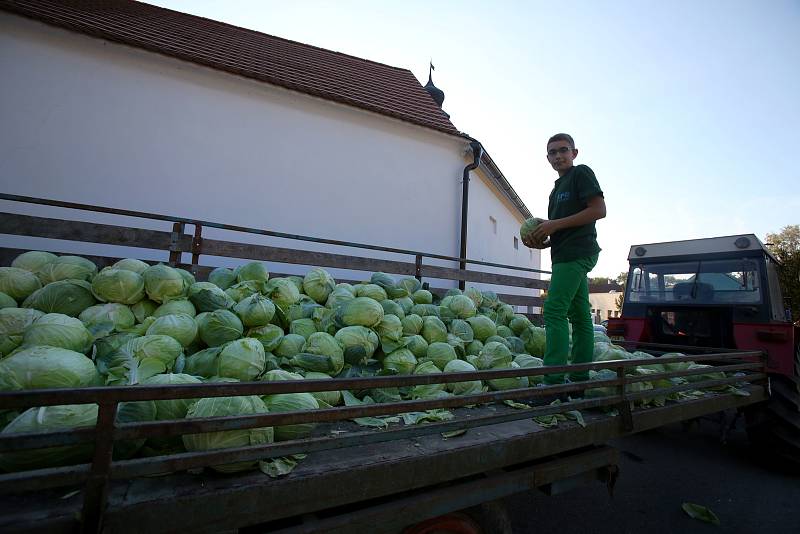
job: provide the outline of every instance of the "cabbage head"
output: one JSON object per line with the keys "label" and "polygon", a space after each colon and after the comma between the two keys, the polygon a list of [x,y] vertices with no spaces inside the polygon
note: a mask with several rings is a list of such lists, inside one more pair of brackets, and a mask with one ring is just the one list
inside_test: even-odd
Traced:
{"label": "cabbage head", "polygon": [[247,333],[247,337],[256,339],[261,343],[264,348],[265,352],[273,352],[278,346],[284,335],[284,331],[278,326],[272,324],[251,328]]}
{"label": "cabbage head", "polygon": [[[522,368],[534,368],[543,367],[543,359],[538,357],[533,356],[526,354],[518,354],[513,361]],[[527,377],[530,384],[533,385],[543,383],[544,375],[534,375]]]}
{"label": "cabbage head", "polygon": [[290,280],[286,278],[278,278],[269,281],[265,287],[265,293],[272,301],[276,305],[287,311],[291,305],[296,303],[300,300],[301,296],[300,292],[295,284]]}
{"label": "cabbage head", "polygon": [[72,279],[77,280],[91,281],[94,276],[97,272],[97,268],[92,262],[86,263],[70,261],[63,261],[60,257],[55,261],[47,264],[41,267],[35,274],[39,279],[43,286],[56,281]]}
{"label": "cabbage head", "polygon": [[398,374],[411,374],[417,364],[417,358],[406,348],[400,348],[389,354],[385,357],[382,363],[384,370]]}
{"label": "cabbage head", "polygon": [[[230,448],[237,448],[258,445],[263,445],[274,441],[274,432],[272,427],[263,427],[197,434],[183,435],[182,439],[187,450],[191,452]],[[186,419],[245,415],[255,415],[267,413],[268,409],[262,400],[257,396],[240,396],[238,397],[226,397],[204,398],[199,400],[189,408]],[[226,473],[237,472],[252,469],[258,464],[253,461],[249,461],[217,466],[212,466],[215,470]]]}
{"label": "cabbage head", "polygon": [[42,287],[40,280],[31,272],[20,268],[10,267],[0,267],[0,291],[6,294],[18,302],[22,301]]}
{"label": "cabbage head", "polygon": [[23,303],[23,307],[36,309],[46,313],[59,313],[76,317],[83,311],[96,303],[90,284],[84,281],[76,280],[64,280],[49,284],[31,294]]}
{"label": "cabbage head", "polygon": [[392,300],[397,303],[402,309],[405,315],[411,314],[414,306],[413,300],[409,297],[403,297]]}
{"label": "cabbage head", "polygon": [[438,369],[443,370],[448,362],[457,359],[455,349],[447,343],[439,342],[434,342],[429,345],[427,351],[427,359],[435,365]]}
{"label": "cabbage head", "polygon": [[96,340],[94,346],[95,348],[94,357],[98,371],[102,374],[108,374],[107,364],[113,355],[129,341],[140,336],[138,334],[129,332],[120,332],[111,334]]}
{"label": "cabbage head", "polygon": [[393,300],[386,299],[380,302],[380,303],[384,310],[384,315],[388,314],[397,316],[401,320],[406,316],[405,312],[401,305]]}
{"label": "cabbage head", "polygon": [[450,333],[454,334],[458,337],[465,343],[471,343],[474,339],[474,334],[471,326],[465,320],[455,319],[450,323],[449,328]]}
{"label": "cabbage head", "polygon": [[423,326],[421,332],[421,334],[429,344],[437,342],[447,342],[447,330],[443,322],[438,318],[434,316],[427,316],[423,318]]}
{"label": "cabbage head", "polygon": [[483,302],[483,296],[481,292],[477,288],[473,287],[469,287],[464,291],[464,295],[468,297],[472,300],[476,307],[476,308],[481,306]]}
{"label": "cabbage head", "polygon": [[501,304],[499,299],[497,295],[492,291],[481,291],[482,301],[480,306],[491,309],[495,309]]}
{"label": "cabbage head", "polygon": [[302,351],[305,344],[306,340],[303,336],[289,333],[283,336],[277,348],[273,351],[275,355],[286,358],[290,358],[296,355]]}
{"label": "cabbage head", "polygon": [[[524,376],[517,377],[511,377],[488,380],[487,382],[491,390],[504,390],[517,389],[529,387],[528,377]],[[507,369],[520,369],[519,365],[511,361],[508,365],[501,365],[492,368],[492,370]]]}
{"label": "cabbage head", "polygon": [[410,311],[411,314],[415,314],[424,317],[429,316],[440,317],[441,312],[440,307],[432,304],[414,304]]}
{"label": "cabbage head", "polygon": [[[320,391],[311,393],[317,400],[320,407],[336,406],[342,403],[342,392],[337,390],[335,391]],[[331,379],[332,377],[325,373],[310,371],[305,373],[305,379],[310,380],[322,380]]]}
{"label": "cabbage head", "polygon": [[420,289],[411,294],[411,298],[415,304],[432,304],[433,300],[433,296],[431,292],[424,289]]}
{"label": "cabbage head", "polygon": [[478,340],[474,340],[466,345],[465,350],[466,355],[472,355],[477,356],[483,348],[484,344]]}
{"label": "cabbage head", "polygon": [[0,310],[0,356],[9,354],[19,346],[22,342],[25,330],[36,320],[45,314],[37,310],[24,308],[5,308]]}
{"label": "cabbage head", "polygon": [[370,298],[378,302],[382,302],[388,298],[386,291],[380,286],[376,284],[359,284],[355,286],[356,297]]}
{"label": "cabbage head", "polygon": [[324,304],[334,289],[336,285],[334,278],[325,270],[320,268],[314,268],[305,275],[302,284],[303,291],[317,303]]}
{"label": "cabbage head", "polygon": [[497,314],[497,319],[496,321],[498,325],[509,326],[515,315],[513,307],[507,304],[500,303],[496,308]]}
{"label": "cabbage head", "polygon": [[158,304],[148,299],[143,299],[138,302],[130,307],[130,308],[136,319],[136,322],[141,323],[148,317],[154,314],[158,307]]}
{"label": "cabbage head", "polygon": [[[481,380],[474,380],[472,381],[458,382],[446,384],[446,389],[456,395],[470,395],[482,393],[485,389]],[[461,360],[453,360],[445,364],[444,373],[459,372],[475,372],[476,368],[468,362]]]}
{"label": "cabbage head", "polygon": [[503,325],[499,325],[501,326],[497,326],[497,334],[495,335],[505,338],[513,337],[514,335],[513,331],[508,327]]}
{"label": "cabbage head", "polygon": [[[440,398],[448,396],[445,390],[445,384],[435,384],[424,384],[411,387],[410,397],[413,399],[431,399]],[[442,371],[431,360],[418,364],[414,371],[414,374],[441,374]]]}
{"label": "cabbage head", "polygon": [[202,313],[196,317],[199,335],[202,340],[210,347],[219,346],[229,342],[240,338],[244,331],[244,327],[240,319],[232,312],[228,310],[217,310],[212,312],[206,312]]}
{"label": "cabbage head", "polygon": [[525,329],[532,324],[528,318],[523,315],[519,314],[515,314],[511,320],[509,326],[515,336],[520,336]]}
{"label": "cabbage head", "polygon": [[351,291],[345,288],[338,287],[342,285],[340,283],[331,293],[325,303],[325,307],[334,310],[341,306],[345,303],[355,298],[354,291]]}
{"label": "cabbage head", "polygon": [[186,359],[185,372],[189,374],[210,378],[215,376],[232,378],[242,381],[253,381],[266,370],[266,356],[262,345],[256,340],[249,338],[243,338],[229,343],[223,347],[213,347],[196,353]]}
{"label": "cabbage head", "polygon": [[[155,420],[175,420],[185,418],[190,406],[195,403],[198,399],[174,399],[170,400],[154,400],[156,411]],[[153,376],[143,381],[143,385],[165,386],[169,386],[177,384],[198,384],[203,382],[198,378],[188,374],[167,373]]]}
{"label": "cabbage head", "polygon": [[[95,426],[99,407],[95,404],[84,404],[82,405],[66,405],[31,408],[22,413],[0,432],[4,435],[20,433],[32,433],[62,431],[83,427]],[[7,472],[54,467],[91,461],[94,445],[90,442],[71,445],[0,453],[0,470]]]}
{"label": "cabbage head", "polygon": [[[289,393],[287,394],[279,394],[269,395],[262,397],[270,413],[301,411],[314,410],[319,409],[319,404],[316,398],[310,393]],[[310,435],[317,423],[311,422],[291,425],[278,426],[274,427],[274,435],[276,441],[284,441],[304,438]]]}
{"label": "cabbage head", "polygon": [[343,328],[336,332],[335,339],[343,349],[343,356],[345,361],[351,365],[362,364],[372,357],[379,344],[379,338],[375,332],[363,326],[349,326]]}
{"label": "cabbage head", "polygon": [[189,299],[181,298],[179,299],[171,300],[155,308],[155,309],[150,315],[156,318],[167,315],[182,314],[188,315],[194,318],[197,314],[195,307]]}
{"label": "cabbage head", "polygon": [[245,281],[247,282],[236,283],[223,291],[235,302],[238,302],[249,296],[264,290],[264,283],[259,281]]}
{"label": "cabbage head", "polygon": [[213,269],[208,275],[208,282],[212,283],[221,289],[226,290],[237,282],[237,277],[233,270],[223,267]]}
{"label": "cabbage head", "polygon": [[397,282],[397,286],[401,288],[405,289],[409,296],[422,288],[422,284],[417,278],[413,277],[404,277]]}
{"label": "cabbage head", "polygon": [[458,319],[466,319],[475,315],[477,311],[477,309],[473,301],[468,297],[464,295],[457,295],[450,297],[447,297],[451,299],[447,306],[455,315]]}
{"label": "cabbage head", "polygon": [[15,300],[8,295],[4,293],[0,292],[0,309],[9,308],[15,308],[19,305]]}
{"label": "cabbage head", "polygon": [[490,337],[496,334],[496,325],[492,320],[482,315],[467,318],[466,320],[472,328],[474,334],[474,338],[480,341],[485,342]]}
{"label": "cabbage head", "polygon": [[401,346],[400,340],[403,336],[403,332],[401,320],[395,315],[388,314],[384,316],[380,323],[374,328],[381,341],[382,348],[385,353],[391,352]]}
{"label": "cabbage head", "polygon": [[56,255],[48,252],[38,251],[28,251],[19,255],[12,261],[11,266],[12,267],[26,270],[32,273],[35,273],[41,269],[44,265],[56,261],[59,257]]}
{"label": "cabbage head", "polygon": [[141,275],[150,265],[138,259],[127,258],[118,261],[112,265],[112,268],[126,270],[134,272]]}
{"label": "cabbage head", "polygon": [[239,266],[235,271],[235,273],[239,282],[250,281],[256,281],[267,282],[269,279],[269,273],[264,263],[256,261]]}
{"label": "cabbage head", "polygon": [[103,302],[114,302],[128,305],[134,304],[144,298],[144,278],[139,274],[130,270],[110,268],[106,268],[99,272],[92,281],[92,290],[96,298]]}
{"label": "cabbage head", "polygon": [[485,344],[478,356],[477,364],[477,368],[481,370],[485,370],[498,367],[506,367],[510,365],[513,359],[513,356],[507,346],[499,342],[490,342]]}
{"label": "cabbage head", "polygon": [[291,322],[289,329],[290,333],[300,335],[307,339],[314,333],[318,331],[313,320],[309,318],[304,318],[302,319],[297,319]]}
{"label": "cabbage head", "polygon": [[303,353],[328,358],[328,370],[316,369],[307,369],[315,371],[330,372],[333,376],[340,373],[344,364],[344,352],[342,347],[334,337],[324,332],[317,332],[310,335],[302,349]]}
{"label": "cabbage head", "polygon": [[262,381],[270,381],[293,380],[302,380],[303,376],[299,374],[283,370],[284,369],[276,369],[265,372],[260,379]]}
{"label": "cabbage head", "polygon": [[58,347],[86,354],[91,348],[93,341],[93,336],[79,319],[61,314],[53,313],[44,315],[33,322],[26,330],[23,337],[23,346],[45,346]]}
{"label": "cabbage head", "polygon": [[197,310],[201,312],[208,312],[220,309],[229,309],[233,307],[235,303],[234,299],[218,286],[210,282],[196,282],[189,287],[188,294],[188,298]]}
{"label": "cabbage head", "polygon": [[198,327],[194,318],[186,314],[174,314],[159,317],[150,325],[146,332],[146,335],[164,334],[176,339],[183,347],[187,347],[194,341],[198,334]]}
{"label": "cabbage head", "polygon": [[510,348],[511,352],[515,354],[519,354],[526,353],[526,348],[524,343],[520,337],[513,336],[505,338],[506,345]]}
{"label": "cabbage head", "polygon": [[546,344],[545,329],[531,325],[525,328],[519,337],[523,340],[528,353],[534,356],[543,357],[545,352]]}
{"label": "cabbage head", "polygon": [[269,324],[272,320],[275,314],[275,306],[271,300],[259,294],[254,294],[238,302],[234,307],[234,311],[240,318],[244,326],[249,327],[255,327]]}
{"label": "cabbage head", "polygon": [[403,333],[407,335],[415,335],[419,334],[422,330],[423,324],[423,320],[421,316],[413,314],[410,314],[401,319],[401,323],[403,328]]}
{"label": "cabbage head", "polygon": [[149,299],[159,303],[186,296],[190,285],[185,277],[179,271],[179,270],[163,264],[149,266],[142,274],[145,285],[145,290]]}
{"label": "cabbage head", "polygon": [[364,326],[369,328],[377,326],[383,318],[384,312],[379,302],[371,298],[363,297],[357,297],[344,303],[337,311],[336,321],[343,326]]}
{"label": "cabbage head", "polygon": [[170,336],[162,335],[147,335],[131,339],[104,361],[104,365],[108,372],[106,383],[110,385],[134,385],[152,376],[172,369],[176,361],[181,356],[183,348],[179,342]]}
{"label": "cabbage head", "polygon": [[423,358],[427,358],[429,345],[423,337],[419,335],[413,335],[402,338],[406,348],[412,352],[416,358],[420,359]]}
{"label": "cabbage head", "polygon": [[74,351],[56,347],[46,346],[36,346],[21,350],[12,355],[0,360],[0,390],[13,390],[55,388],[77,388],[100,384],[99,377],[92,360],[83,354]]}
{"label": "cabbage head", "polygon": [[129,307],[118,303],[108,303],[89,307],[80,314],[78,318],[86,327],[94,337],[100,337],[108,335],[115,331],[119,332],[133,327],[136,321],[134,314]]}

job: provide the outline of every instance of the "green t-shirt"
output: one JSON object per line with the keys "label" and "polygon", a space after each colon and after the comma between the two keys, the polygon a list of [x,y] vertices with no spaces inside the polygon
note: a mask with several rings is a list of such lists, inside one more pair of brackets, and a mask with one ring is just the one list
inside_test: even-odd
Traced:
{"label": "green t-shirt", "polygon": [[[550,220],[564,218],[575,214],[586,208],[589,199],[603,193],[592,170],[587,165],[577,165],[565,174],[557,179],[549,198],[548,216]],[[558,231],[551,235],[551,257],[552,263],[567,262],[597,254],[601,250],[597,243],[597,236],[594,222],[588,224]]]}

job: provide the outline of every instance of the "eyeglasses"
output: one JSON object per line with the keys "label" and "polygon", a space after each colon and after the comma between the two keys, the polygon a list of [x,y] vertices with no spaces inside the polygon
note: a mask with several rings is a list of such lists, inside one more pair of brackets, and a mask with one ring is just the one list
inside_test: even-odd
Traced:
{"label": "eyeglasses", "polygon": [[554,156],[557,154],[566,154],[572,150],[570,147],[561,147],[557,149],[551,149],[547,151],[547,155],[550,156]]}

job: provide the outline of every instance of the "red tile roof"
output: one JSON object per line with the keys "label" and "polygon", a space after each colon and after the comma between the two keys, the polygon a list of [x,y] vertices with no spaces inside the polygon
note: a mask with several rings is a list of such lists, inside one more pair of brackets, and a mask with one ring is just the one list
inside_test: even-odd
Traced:
{"label": "red tile roof", "polygon": [[449,134],[460,135],[458,131],[409,70],[393,67],[188,14],[129,0],[0,0],[0,8],[53,25],[162,54],[382,114]]}

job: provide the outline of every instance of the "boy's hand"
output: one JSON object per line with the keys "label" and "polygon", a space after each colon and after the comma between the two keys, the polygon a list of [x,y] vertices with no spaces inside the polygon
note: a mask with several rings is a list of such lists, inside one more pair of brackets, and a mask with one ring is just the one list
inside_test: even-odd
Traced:
{"label": "boy's hand", "polygon": [[545,241],[545,239],[554,233],[559,230],[558,223],[556,220],[546,220],[539,224],[533,232],[533,236],[536,241],[543,242]]}

